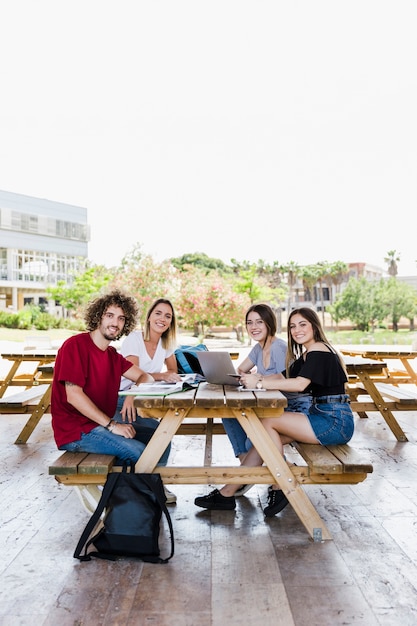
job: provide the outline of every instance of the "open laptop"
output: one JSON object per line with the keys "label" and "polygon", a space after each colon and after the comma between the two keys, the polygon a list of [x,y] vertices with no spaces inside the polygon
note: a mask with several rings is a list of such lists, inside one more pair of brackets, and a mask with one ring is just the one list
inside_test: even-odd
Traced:
{"label": "open laptop", "polygon": [[202,370],[207,382],[214,384],[240,386],[239,377],[236,371],[230,356],[226,351],[202,351],[195,353],[198,359]]}

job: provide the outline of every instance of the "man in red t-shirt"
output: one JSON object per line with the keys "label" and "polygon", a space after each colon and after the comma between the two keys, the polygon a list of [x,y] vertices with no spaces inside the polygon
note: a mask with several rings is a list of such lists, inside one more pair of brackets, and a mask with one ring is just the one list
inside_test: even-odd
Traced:
{"label": "man in red t-shirt", "polygon": [[136,463],[153,433],[153,429],[135,428],[133,424],[116,422],[112,418],[116,409],[121,375],[137,383],[154,382],[153,377],[124,358],[110,343],[135,329],[138,317],[138,309],[136,301],[118,291],[114,291],[91,302],[85,316],[87,332],[78,334],[66,340],[58,351],[54,371],[51,401],[52,425],[55,440],[59,449],[63,450],[116,455],[120,460]]}

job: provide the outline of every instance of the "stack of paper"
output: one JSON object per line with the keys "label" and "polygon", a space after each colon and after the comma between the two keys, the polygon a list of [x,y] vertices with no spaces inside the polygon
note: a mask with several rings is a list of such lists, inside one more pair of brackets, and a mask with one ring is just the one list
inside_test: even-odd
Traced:
{"label": "stack of paper", "polygon": [[163,381],[159,381],[152,383],[142,383],[138,385],[134,385],[129,389],[119,392],[120,396],[132,395],[136,396],[141,395],[148,395],[152,396],[157,395],[166,395],[180,392],[198,386],[198,381],[195,374],[189,374],[181,377],[182,380],[175,383],[171,383]]}

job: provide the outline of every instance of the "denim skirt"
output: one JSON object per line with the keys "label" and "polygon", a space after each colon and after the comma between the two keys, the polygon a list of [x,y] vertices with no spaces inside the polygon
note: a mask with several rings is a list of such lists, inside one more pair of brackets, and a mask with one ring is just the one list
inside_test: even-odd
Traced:
{"label": "denim skirt", "polygon": [[333,396],[323,396],[314,398],[308,414],[308,417],[316,437],[322,445],[339,445],[347,443],[353,437],[354,427],[354,417],[351,409],[348,395],[337,395]]}

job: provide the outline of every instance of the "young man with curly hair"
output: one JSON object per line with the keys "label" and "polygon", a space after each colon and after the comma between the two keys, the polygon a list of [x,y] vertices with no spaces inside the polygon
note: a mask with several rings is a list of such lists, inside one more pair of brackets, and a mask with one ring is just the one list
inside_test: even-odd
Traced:
{"label": "young man with curly hair", "polygon": [[[113,420],[117,404],[121,375],[137,383],[154,382],[154,378],[126,359],[111,346],[111,342],[134,330],[138,319],[138,306],[134,299],[116,290],[106,295],[99,297],[89,304],[85,317],[87,332],[80,333],[66,340],[59,349],[55,363],[51,402],[52,426],[57,447],[61,450],[115,455],[122,461],[136,462],[142,453],[154,430],[135,426],[130,422],[122,423]],[[165,464],[169,451],[166,451],[159,464]]]}

